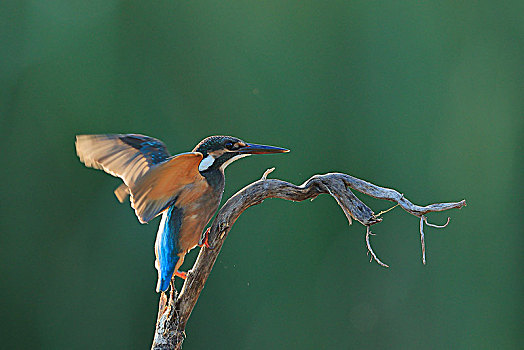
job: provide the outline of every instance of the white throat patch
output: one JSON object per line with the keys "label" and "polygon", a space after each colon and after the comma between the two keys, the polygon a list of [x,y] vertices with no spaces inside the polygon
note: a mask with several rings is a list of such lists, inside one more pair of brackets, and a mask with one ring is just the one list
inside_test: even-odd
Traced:
{"label": "white throat patch", "polygon": [[215,159],[210,153],[209,155],[200,162],[198,169],[200,171],[204,171],[206,170],[214,163]]}
{"label": "white throat patch", "polygon": [[221,165],[220,168],[222,171],[230,164],[234,161],[248,156],[252,154],[240,154],[231,158]]}

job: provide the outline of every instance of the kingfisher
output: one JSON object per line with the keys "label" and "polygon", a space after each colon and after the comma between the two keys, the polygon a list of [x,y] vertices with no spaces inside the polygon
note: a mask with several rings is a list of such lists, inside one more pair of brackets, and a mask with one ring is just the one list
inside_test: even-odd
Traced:
{"label": "kingfisher", "polygon": [[166,292],[174,275],[185,279],[186,273],[179,270],[187,253],[197,246],[208,245],[207,238],[209,229],[202,235],[203,230],[217,210],[224,191],[225,181],[224,169],[235,160],[254,154],[289,153],[288,149],[272,146],[247,143],[238,138],[230,136],[209,136],[196,145],[192,151],[171,156],[163,142],[157,139],[139,134],[100,134],[98,135],[76,135],[76,152],[81,161],[88,167],[99,169],[122,179],[123,183],[114,191],[118,200],[123,203],[129,194],[131,205],[140,223],[147,223],[157,216],[162,215],[155,242],[155,267],[158,273],[156,292]]}

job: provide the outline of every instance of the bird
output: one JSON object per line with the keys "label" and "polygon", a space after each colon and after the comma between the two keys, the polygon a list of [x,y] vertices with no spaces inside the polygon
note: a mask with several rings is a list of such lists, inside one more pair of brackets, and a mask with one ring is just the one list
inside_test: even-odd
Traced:
{"label": "bird", "polygon": [[171,156],[164,143],[155,138],[139,134],[99,134],[95,135],[77,135],[75,144],[78,157],[85,166],[102,170],[111,175],[121,178],[123,182],[113,193],[122,204],[129,195],[131,204],[140,223],[147,223],[157,216],[161,215],[155,243],[155,265],[158,275],[156,292],[164,292],[168,290],[174,275],[183,278],[187,277],[185,272],[178,271],[186,254],[196,246],[209,245],[207,239],[208,230],[202,235],[203,230],[217,210],[224,191],[225,181],[224,169],[234,161],[253,154],[265,154],[290,152],[285,148],[249,143],[232,136],[211,136],[204,139],[196,145],[192,151]]}

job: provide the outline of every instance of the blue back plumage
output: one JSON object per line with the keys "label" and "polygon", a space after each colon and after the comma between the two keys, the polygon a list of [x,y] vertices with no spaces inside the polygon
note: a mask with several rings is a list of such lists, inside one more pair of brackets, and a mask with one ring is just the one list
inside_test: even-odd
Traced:
{"label": "blue back plumage", "polygon": [[158,261],[157,260],[156,266],[158,273],[157,292],[168,290],[176,265],[179,260],[177,243],[182,221],[183,210],[172,204],[163,214],[157,235],[155,246],[156,253]]}

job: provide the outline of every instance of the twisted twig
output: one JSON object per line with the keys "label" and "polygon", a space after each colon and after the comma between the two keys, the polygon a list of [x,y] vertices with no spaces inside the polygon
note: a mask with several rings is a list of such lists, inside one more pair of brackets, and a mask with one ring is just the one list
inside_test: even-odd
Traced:
{"label": "twisted twig", "polygon": [[234,195],[222,206],[211,226],[208,240],[213,249],[203,247],[193,267],[188,273],[180,294],[172,293],[168,296],[162,293],[159,305],[159,311],[152,349],[179,349],[185,336],[185,326],[217,258],[226,236],[234,223],[243,211],[251,206],[262,203],[265,198],[278,198],[295,201],[301,201],[314,198],[320,194],[327,193],[334,197],[351,224],[352,218],[367,226],[366,239],[366,245],[369,252],[376,261],[383,266],[388,266],[381,262],[372,250],[369,240],[371,232],[369,226],[382,221],[373,212],[351,192],[350,188],[379,199],[389,200],[395,202],[407,212],[421,218],[420,229],[424,263],[425,257],[424,235],[422,228],[422,220],[427,222],[424,215],[430,212],[442,211],[466,206],[465,200],[458,202],[432,204],[424,207],[413,204],[398,192],[392,189],[381,187],[348,175],[340,173],[331,173],[323,175],[315,175],[299,186],[280,180],[266,178],[272,170],[265,172],[261,179],[245,187]]}

